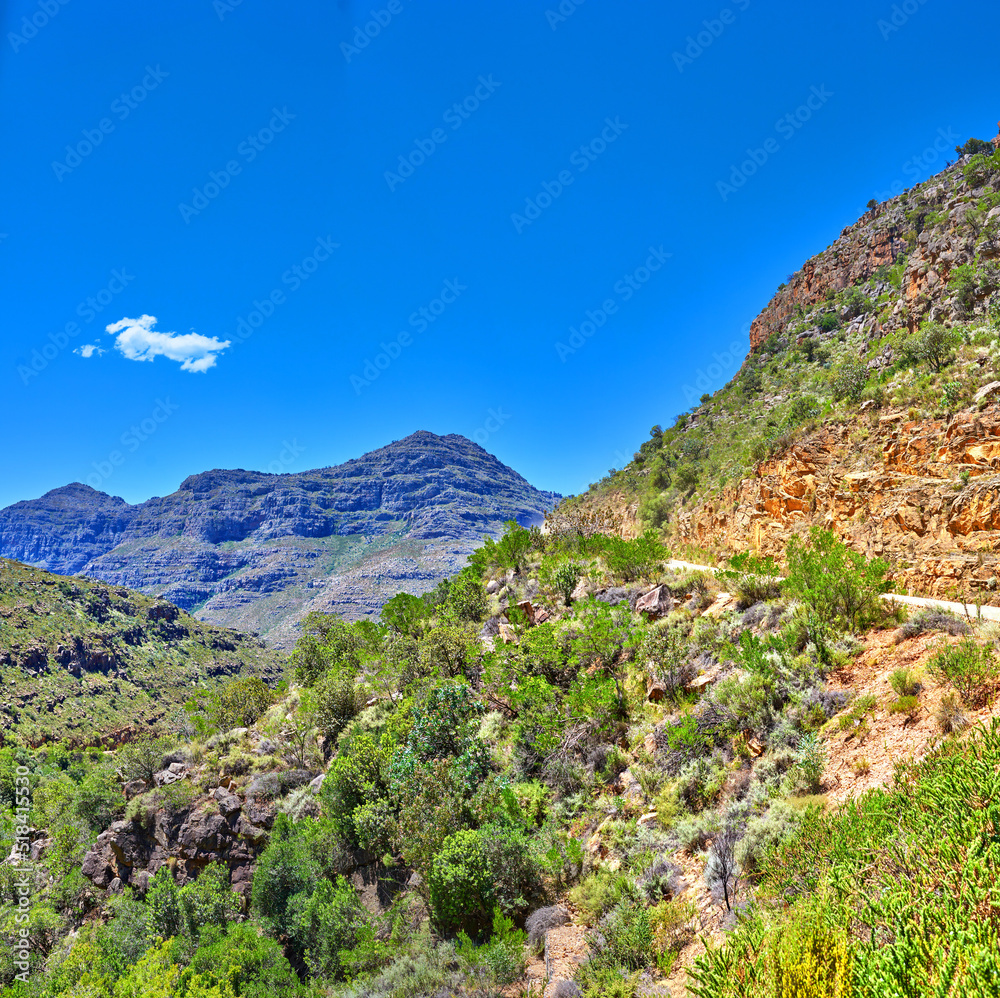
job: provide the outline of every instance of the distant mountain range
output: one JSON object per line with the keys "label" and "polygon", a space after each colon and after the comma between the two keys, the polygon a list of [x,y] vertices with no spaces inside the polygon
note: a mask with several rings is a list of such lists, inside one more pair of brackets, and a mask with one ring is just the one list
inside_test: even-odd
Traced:
{"label": "distant mountain range", "polygon": [[259,632],[272,644],[286,647],[295,641],[295,622],[310,610],[332,610],[351,620],[374,614],[397,591],[424,592],[461,567],[471,550],[513,518],[524,525],[540,523],[561,496],[538,489],[466,437],[421,431],[342,465],[293,474],[270,474],[240,470],[212,470],[188,477],[174,494],[133,505],[77,482],[0,510],[0,555],[65,575],[79,574],[165,598],[205,621]]}

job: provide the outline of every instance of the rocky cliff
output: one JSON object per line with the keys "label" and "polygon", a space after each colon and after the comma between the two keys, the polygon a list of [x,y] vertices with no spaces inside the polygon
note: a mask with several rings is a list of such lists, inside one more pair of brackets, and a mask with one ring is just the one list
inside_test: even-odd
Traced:
{"label": "rocky cliff", "polygon": [[780,556],[789,538],[815,525],[826,527],[868,554],[888,558],[898,583],[917,593],[1000,602],[996,532],[1000,524],[1000,146],[970,139],[969,151],[937,176],[870,210],[784,283],[751,326],[749,354],[736,378],[664,430],[656,426],[628,466],[557,509],[553,527],[611,530],[629,538],[649,527],[661,530],[679,552],[704,559],[752,548]]}
{"label": "rocky cliff", "polygon": [[539,490],[465,437],[419,432],[343,465],[294,474],[214,470],[188,477],[176,492],[134,506],[76,483],[0,511],[0,555],[62,573],[78,573],[161,596],[209,621],[265,632],[277,644],[293,641],[293,622],[310,609],[333,609],[352,619],[374,612],[398,590],[422,592],[462,566],[465,557],[485,536],[499,533],[505,520],[539,523],[559,496]]}

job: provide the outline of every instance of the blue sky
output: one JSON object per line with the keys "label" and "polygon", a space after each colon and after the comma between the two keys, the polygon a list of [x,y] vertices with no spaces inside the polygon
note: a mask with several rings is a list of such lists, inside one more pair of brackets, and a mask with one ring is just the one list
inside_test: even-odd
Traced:
{"label": "blue sky", "polygon": [[214,467],[292,471],[335,464],[420,429],[471,436],[539,487],[572,494],[623,463],[657,422],[667,423],[702,391],[728,381],[745,354],[747,325],[789,273],[856,219],[868,201],[942,169],[956,141],[997,132],[1000,11],[995,3],[953,2],[728,3],[382,0],[277,4],[256,0],[85,3],[81,0],[9,0],[5,9],[0,99],[6,153],[0,162],[0,276],[3,298],[0,368],[8,427],[2,442],[1,506],[77,479],[134,502],[173,491],[186,475]]}

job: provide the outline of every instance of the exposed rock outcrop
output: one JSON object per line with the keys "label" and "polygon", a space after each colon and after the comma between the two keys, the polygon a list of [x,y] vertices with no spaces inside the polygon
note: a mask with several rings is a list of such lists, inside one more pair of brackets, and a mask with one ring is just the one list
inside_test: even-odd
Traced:
{"label": "exposed rock outcrop", "polygon": [[882,415],[864,443],[853,439],[849,426],[826,426],[805,436],[784,453],[757,466],[752,476],[724,490],[721,498],[679,513],[674,528],[677,538],[713,550],[737,551],[752,548],[766,554],[781,555],[790,536],[816,524],[832,530],[866,555],[887,557],[893,564],[895,577],[914,591],[935,596],[979,593],[989,602],[998,589],[998,559],[995,530],[1000,529],[1000,407],[994,405],[979,413],[962,412],[950,419],[911,421],[904,412]]}

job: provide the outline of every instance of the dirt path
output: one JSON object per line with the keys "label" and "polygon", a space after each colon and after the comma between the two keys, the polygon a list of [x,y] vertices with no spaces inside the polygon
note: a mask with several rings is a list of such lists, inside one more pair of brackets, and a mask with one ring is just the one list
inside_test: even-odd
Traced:
{"label": "dirt path", "polygon": [[[885,594],[882,598],[888,601],[894,601],[914,606],[946,610],[976,620],[978,614],[983,620],[1000,621],[1000,607],[981,606],[932,598],[893,594]],[[666,564],[667,569],[705,571],[715,573],[718,569],[711,566],[702,565],[671,559]]]}

